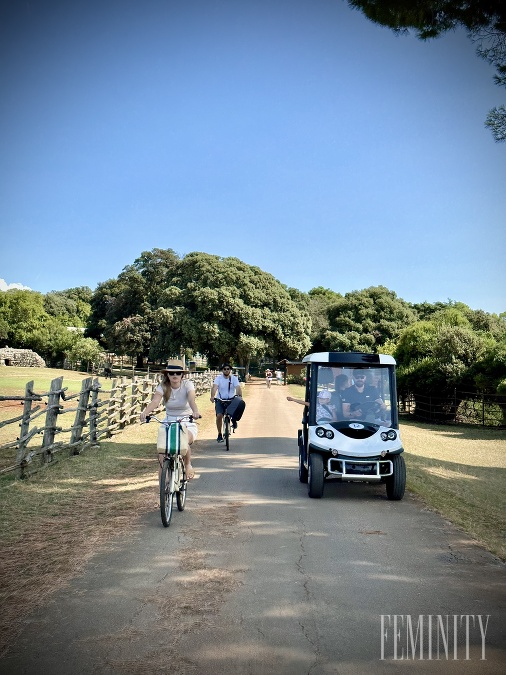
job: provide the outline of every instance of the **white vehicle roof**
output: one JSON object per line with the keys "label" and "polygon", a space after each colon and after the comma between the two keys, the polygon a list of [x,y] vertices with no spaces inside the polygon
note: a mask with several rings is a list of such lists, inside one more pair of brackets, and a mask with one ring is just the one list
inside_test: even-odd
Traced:
{"label": "white vehicle roof", "polygon": [[302,359],[302,363],[329,363],[370,366],[381,365],[396,365],[395,359],[390,355],[353,352],[320,352],[307,355]]}

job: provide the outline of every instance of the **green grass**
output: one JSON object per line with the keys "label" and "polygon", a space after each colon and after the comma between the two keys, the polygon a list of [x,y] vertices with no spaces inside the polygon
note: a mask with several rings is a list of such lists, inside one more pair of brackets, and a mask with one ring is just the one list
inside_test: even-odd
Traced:
{"label": "green grass", "polygon": [[478,427],[449,427],[410,422],[404,422],[400,425],[407,467],[407,488],[419,496],[430,507],[461,528],[489,550],[506,560],[506,432]]}
{"label": "green grass", "polygon": [[[59,369],[2,366],[0,370],[0,396],[24,396],[27,382],[34,381],[33,392],[45,395],[50,389],[51,381],[62,376],[66,395],[70,396],[81,391],[83,381],[92,375],[83,372]],[[0,401],[0,422],[19,417],[23,412],[23,401]],[[20,428],[19,422],[6,425],[0,428],[0,445],[12,442],[19,436]],[[12,466],[15,461],[16,450],[12,448],[0,451],[0,467]],[[75,416],[75,411],[61,418],[64,427],[71,427]],[[39,412],[44,410],[47,400],[46,396],[42,401],[33,401],[32,409],[39,407]],[[65,408],[76,408],[78,399],[74,398],[70,400],[61,402]],[[44,414],[33,421],[31,427],[44,427]],[[30,447],[40,447],[41,437],[37,434],[30,442]],[[56,441],[68,441],[70,437],[70,432],[57,435]],[[110,381],[100,379],[101,383],[105,394],[110,388]]]}
{"label": "green grass", "polygon": [[34,381],[34,391],[38,393],[45,393],[49,391],[51,381],[58,377],[63,376],[63,386],[68,388],[68,393],[75,393],[80,391],[82,380],[90,376],[89,374],[77,371],[58,369],[2,366],[0,369],[0,395],[24,395],[26,383],[32,380]]}

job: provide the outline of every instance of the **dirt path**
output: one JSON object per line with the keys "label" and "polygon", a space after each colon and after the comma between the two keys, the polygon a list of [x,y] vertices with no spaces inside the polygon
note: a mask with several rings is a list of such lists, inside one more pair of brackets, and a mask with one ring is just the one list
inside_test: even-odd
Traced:
{"label": "dirt path", "polygon": [[[185,513],[175,513],[170,529],[162,528],[157,511],[146,514],[140,533],[115,549],[94,557],[83,574],[55,596],[44,610],[31,617],[14,649],[0,663],[1,673],[101,674],[118,673],[157,673],[241,675],[358,674],[404,672],[408,663],[393,659],[392,629],[383,641],[385,659],[381,661],[381,615],[426,616],[489,616],[485,660],[481,660],[482,644],[476,618],[467,638],[460,629],[446,659],[429,661],[426,643],[422,657],[409,660],[409,673],[489,674],[504,673],[506,610],[504,565],[411,498],[398,502],[386,501],[383,486],[328,484],[323,500],[308,500],[306,487],[298,482],[296,435],[303,408],[286,400],[286,387],[248,384],[246,412],[232,441],[230,454],[216,440],[213,424],[203,425],[194,459],[198,477],[191,483]],[[397,644],[406,651],[406,635]],[[459,660],[452,659],[454,646]],[[465,660],[467,643],[470,661]]]}

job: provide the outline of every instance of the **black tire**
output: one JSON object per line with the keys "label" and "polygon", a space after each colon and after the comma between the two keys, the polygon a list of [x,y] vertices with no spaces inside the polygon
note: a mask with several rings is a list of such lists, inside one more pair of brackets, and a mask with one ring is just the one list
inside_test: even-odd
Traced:
{"label": "black tire", "polygon": [[322,456],[317,453],[312,453],[309,455],[308,470],[308,493],[310,498],[320,498],[323,496],[324,484],[324,464]]}
{"label": "black tire", "polygon": [[227,415],[225,415],[224,420],[224,437],[226,449],[226,451],[229,451],[230,435],[230,417]]}
{"label": "black tire", "polygon": [[184,462],[180,457],[179,461],[180,479],[180,489],[176,493],[176,497],[177,507],[180,512],[184,511],[185,506],[187,486],[186,472],[185,469]]}
{"label": "black tire", "polygon": [[304,463],[303,447],[301,438],[299,438],[299,468],[298,466],[299,481],[304,484],[308,484],[308,471]]}
{"label": "black tire", "polygon": [[393,474],[385,478],[387,498],[390,500],[401,500],[404,496],[406,484],[406,469],[404,457],[400,454],[392,456],[391,460],[393,464]]}
{"label": "black tire", "polygon": [[161,517],[164,527],[169,527],[172,514],[173,498],[174,493],[171,488],[173,473],[170,459],[165,459],[162,466],[162,472],[160,478],[160,503]]}

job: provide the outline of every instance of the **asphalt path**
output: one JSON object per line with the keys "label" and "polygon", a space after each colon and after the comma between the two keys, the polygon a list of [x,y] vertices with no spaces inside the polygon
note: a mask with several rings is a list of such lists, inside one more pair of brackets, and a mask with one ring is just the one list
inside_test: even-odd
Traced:
{"label": "asphalt path", "polygon": [[227,453],[210,428],[206,438],[200,437],[193,457],[197,475],[190,485],[185,512],[174,512],[170,528],[163,528],[156,509],[145,515],[137,535],[118,539],[110,549],[93,557],[83,574],[55,594],[47,605],[30,619],[15,646],[0,662],[0,674],[153,674],[290,675],[414,673],[493,675],[506,672],[506,601],[504,564],[474,544],[470,539],[408,494],[401,503],[386,500],[384,486],[327,482],[323,500],[308,499],[306,486],[298,482],[296,437],[303,408],[287,401],[285,386],[248,385],[247,409]]}

